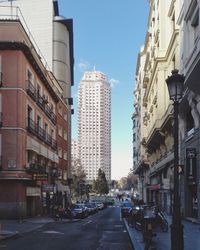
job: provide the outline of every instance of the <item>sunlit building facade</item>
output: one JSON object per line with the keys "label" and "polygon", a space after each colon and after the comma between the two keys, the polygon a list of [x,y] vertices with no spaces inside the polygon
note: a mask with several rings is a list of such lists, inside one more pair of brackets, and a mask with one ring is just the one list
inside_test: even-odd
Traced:
{"label": "sunlit building facade", "polygon": [[105,75],[98,71],[93,71],[91,72],[85,72],[83,78],[81,79],[78,91],[78,138],[79,158],[85,172],[87,176],[87,179],[91,181],[97,178],[98,173],[98,169],[101,168],[105,172],[106,178],[109,182],[111,179],[111,88],[109,83]]}

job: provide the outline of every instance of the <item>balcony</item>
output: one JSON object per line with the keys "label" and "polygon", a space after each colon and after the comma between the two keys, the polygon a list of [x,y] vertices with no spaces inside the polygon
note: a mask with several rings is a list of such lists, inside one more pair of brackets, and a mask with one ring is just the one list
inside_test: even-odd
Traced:
{"label": "balcony", "polygon": [[56,120],[56,116],[53,112],[52,109],[48,104],[47,98],[46,100],[44,96],[43,98],[38,92],[37,97],[37,103],[38,105],[45,113],[54,124],[55,125],[56,125],[57,119]]}
{"label": "balcony", "polygon": [[28,124],[27,129],[31,134],[35,135],[39,139],[51,147],[55,150],[57,149],[57,144],[55,140],[53,139],[51,135],[50,135],[34,121],[30,118],[28,118]]}
{"label": "balcony", "polygon": [[29,164],[28,162],[28,165],[26,169],[28,173],[32,174],[33,173],[46,173],[46,168],[45,166],[34,162],[30,162]]}
{"label": "balcony", "polygon": [[57,144],[56,140],[52,139],[52,143],[51,147],[55,150],[57,150]]}
{"label": "balcony", "polygon": [[56,115],[52,112],[51,113],[51,119],[50,117],[51,120],[54,124],[55,126],[57,121]]}
{"label": "balcony", "polygon": [[29,96],[35,101],[36,101],[36,90],[34,86],[31,82],[32,81],[27,80],[27,90],[26,90]]}
{"label": "balcony", "polygon": [[30,118],[28,118],[28,123],[27,130],[31,133],[35,135],[37,135],[37,126],[35,122]]}
{"label": "balcony", "polygon": [[44,111],[45,111],[45,102],[43,97],[38,93],[37,96],[37,103],[40,108]]}

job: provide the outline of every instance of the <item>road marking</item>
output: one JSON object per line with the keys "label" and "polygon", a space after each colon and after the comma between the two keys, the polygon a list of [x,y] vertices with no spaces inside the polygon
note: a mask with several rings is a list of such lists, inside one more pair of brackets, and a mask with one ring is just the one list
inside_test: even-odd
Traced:
{"label": "road marking", "polygon": [[48,231],[43,231],[43,233],[50,234],[60,234],[64,235],[64,233],[56,231],[50,230]]}
{"label": "road marking", "polygon": [[89,220],[89,221],[83,224],[83,226],[84,226],[92,222],[92,220]]}

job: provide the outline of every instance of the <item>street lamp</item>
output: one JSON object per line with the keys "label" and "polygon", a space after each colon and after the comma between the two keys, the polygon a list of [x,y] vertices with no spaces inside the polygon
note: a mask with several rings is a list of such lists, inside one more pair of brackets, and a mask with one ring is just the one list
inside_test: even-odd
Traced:
{"label": "street lamp", "polygon": [[179,157],[178,152],[179,144],[178,146],[179,140],[178,133],[178,110],[179,102],[181,101],[183,93],[184,80],[184,76],[179,74],[177,69],[174,69],[171,73],[173,74],[167,78],[166,81],[168,88],[170,98],[173,102],[174,108],[174,186],[173,207],[172,215],[171,236],[171,250],[183,250],[184,248],[183,231],[183,226],[181,223],[180,200],[179,191],[179,172],[178,174],[179,168]]}

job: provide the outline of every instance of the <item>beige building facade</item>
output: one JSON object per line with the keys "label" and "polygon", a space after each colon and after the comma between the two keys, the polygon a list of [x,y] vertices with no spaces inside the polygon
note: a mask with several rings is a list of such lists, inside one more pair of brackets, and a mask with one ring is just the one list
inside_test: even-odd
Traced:
{"label": "beige building facade", "polygon": [[177,20],[179,12],[179,1],[162,1],[150,0],[150,9],[148,23],[148,28],[143,51],[144,55],[140,53],[139,57],[144,59],[144,63],[140,64],[140,69],[136,71],[136,76],[139,72],[143,72],[143,77],[137,78],[140,83],[135,86],[140,86],[138,91],[140,91],[140,97],[142,101],[139,105],[139,109],[142,110],[140,118],[140,125],[142,129],[138,130],[142,148],[139,149],[140,159],[135,171],[139,176],[142,187],[143,193],[140,197],[146,202],[151,202],[155,203],[165,210],[171,212],[171,204],[173,193],[173,176],[172,172],[173,156],[173,139],[172,118],[173,106],[169,100],[169,96],[165,80],[171,73],[174,68],[179,68],[179,27],[177,24]]}

